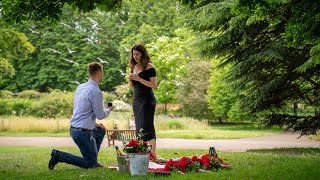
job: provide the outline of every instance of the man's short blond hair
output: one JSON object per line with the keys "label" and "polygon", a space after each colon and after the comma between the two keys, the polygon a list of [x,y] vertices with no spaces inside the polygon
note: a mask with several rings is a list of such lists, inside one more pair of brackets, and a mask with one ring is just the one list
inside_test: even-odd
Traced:
{"label": "man's short blond hair", "polygon": [[90,63],[87,68],[88,74],[91,76],[89,77],[95,76],[98,72],[103,70],[103,65],[99,63],[95,62],[91,63]]}

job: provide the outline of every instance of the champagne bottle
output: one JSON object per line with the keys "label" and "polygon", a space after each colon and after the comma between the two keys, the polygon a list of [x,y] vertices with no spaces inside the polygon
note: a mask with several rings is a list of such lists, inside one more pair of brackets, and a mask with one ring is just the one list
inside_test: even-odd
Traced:
{"label": "champagne bottle", "polygon": [[119,146],[115,146],[116,152],[118,157],[119,156],[123,156],[123,155],[120,151],[118,147]]}
{"label": "champagne bottle", "polygon": [[214,147],[210,147],[209,150],[209,155],[213,157],[216,156],[218,159],[218,155]]}

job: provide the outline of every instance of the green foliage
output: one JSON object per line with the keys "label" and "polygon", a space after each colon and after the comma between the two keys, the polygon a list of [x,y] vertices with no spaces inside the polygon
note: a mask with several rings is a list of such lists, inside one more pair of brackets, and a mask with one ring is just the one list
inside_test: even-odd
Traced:
{"label": "green foliage", "polygon": [[181,121],[178,121],[172,120],[167,123],[167,124],[169,128],[170,129],[174,129],[179,130],[184,128],[184,126]]}
{"label": "green foliage", "polygon": [[0,99],[0,114],[3,115],[11,115],[12,113],[12,109],[10,107],[9,103],[12,102],[11,99]]}
{"label": "green foliage", "polygon": [[235,91],[239,92],[240,104],[252,112],[256,112],[268,110],[275,108],[280,108],[290,102],[308,103],[311,107],[319,103],[320,86],[319,71],[320,67],[319,60],[319,47],[320,37],[318,31],[320,27],[320,2],[303,0],[301,1],[291,1],[287,0],[279,1],[270,1],[266,0],[258,1],[241,0],[243,1],[225,0],[220,0],[218,4],[216,1],[207,1],[203,2],[199,1],[194,6],[189,8],[189,19],[188,24],[199,33],[201,38],[199,46],[203,55],[210,57],[221,57],[220,66],[231,65],[227,78],[229,81],[229,86]]}
{"label": "green foliage", "polygon": [[230,86],[226,79],[227,74],[230,68],[227,66],[223,68],[221,68],[215,67],[211,73],[210,82],[210,84],[208,88],[208,97],[209,95],[208,101],[209,107],[212,111],[215,116],[215,117],[219,118],[220,123],[223,120],[228,118],[228,113],[234,105],[236,102],[238,97],[237,92],[233,90],[235,89],[230,89]]}
{"label": "green foliage", "polygon": [[0,98],[12,98],[14,95],[14,93],[10,91],[6,90],[0,90]]}
{"label": "green foliage", "polygon": [[92,62],[101,62],[104,66],[104,79],[100,85],[100,88],[105,91],[111,91],[114,87],[125,80],[118,70],[123,68],[119,59],[118,49],[120,40],[119,37],[119,18],[115,15],[98,11],[94,11],[84,14],[80,14],[69,6],[64,6],[62,13],[60,23],[53,25],[46,22],[25,22],[14,25],[16,29],[25,33],[33,44],[38,48],[34,55],[23,61],[16,59],[12,63],[18,74],[11,78],[6,76],[4,84],[0,88],[5,89],[19,91],[30,89],[34,89],[43,92],[47,92],[51,89],[71,90],[75,90],[79,83],[86,82],[87,74],[86,69],[88,64]]}
{"label": "green foliage", "polygon": [[107,107],[107,105],[109,102],[113,102],[116,98],[116,95],[112,93],[104,92],[103,91],[103,96],[104,106]]}
{"label": "green foliage", "polygon": [[228,120],[232,122],[243,122],[252,121],[250,122],[256,121],[258,120],[258,116],[254,113],[250,113],[250,110],[246,109],[246,108],[241,106],[240,101],[241,100],[237,100],[237,101],[233,103],[229,111],[227,112]]}
{"label": "green foliage", "polygon": [[[13,76],[15,73],[15,71],[13,67],[8,60],[4,58],[0,58],[0,74],[2,78],[2,75],[7,74],[10,76]],[[1,77],[0,84],[2,80],[2,79]]]}
{"label": "green foliage", "polygon": [[[4,83],[3,79],[2,78],[7,76],[12,77],[15,73],[14,67],[11,64],[14,59],[25,58],[27,54],[33,53],[35,49],[33,45],[29,42],[27,37],[22,33],[17,32],[13,29],[4,29],[4,27],[1,27],[0,30],[0,85]],[[1,26],[3,24],[1,23],[0,23]]]}
{"label": "green foliage", "polygon": [[30,109],[33,102],[32,100],[26,99],[0,99],[0,115],[17,115],[21,116],[22,115],[29,115]]}
{"label": "green foliage", "polygon": [[175,99],[177,87],[181,86],[181,80],[187,73],[188,64],[191,58],[189,54],[191,50],[192,51],[189,43],[193,40],[194,37],[192,33],[186,29],[177,29],[174,33],[178,36],[173,38],[163,36],[158,38],[156,42],[148,44],[147,46],[150,57],[157,70],[157,75],[158,87],[154,90],[158,102],[162,103],[175,102]]}
{"label": "green foliage", "polygon": [[[121,62],[128,67],[128,62],[130,55],[131,48],[134,44],[139,43],[146,45],[150,43],[155,42],[160,36],[174,37],[174,30],[178,27],[177,22],[179,22],[179,9],[177,9],[176,2],[169,0],[161,0],[163,1],[153,0],[144,1],[138,0],[124,0],[122,6],[122,12],[118,14],[123,25],[119,28],[123,38],[120,43],[120,48],[119,49]],[[149,55],[153,55],[150,52]],[[153,61],[153,58],[150,59]]]}
{"label": "green foliage", "polygon": [[54,90],[49,94],[32,104],[31,109],[31,114],[38,117],[58,118],[59,117],[69,117],[72,115],[73,97],[73,93],[58,90]]}
{"label": "green foliage", "polygon": [[[59,22],[51,23],[44,21],[33,22],[32,20],[37,20],[36,16],[43,17],[46,21],[45,9],[43,14],[26,15],[25,19],[31,19],[31,21],[22,21],[18,24],[14,24],[15,29],[24,33],[37,48],[33,55],[24,61],[14,60],[12,64],[18,75],[11,77],[5,77],[0,85],[0,89],[5,89],[19,91],[30,89],[34,89],[43,92],[47,92],[51,89],[71,90],[75,90],[78,84],[87,81],[86,65],[93,61],[103,62],[104,66],[104,79],[100,87],[104,91],[111,91],[118,85],[124,82],[124,78],[119,71],[127,72],[130,48],[137,42],[144,42],[146,45],[156,41],[161,36],[167,37],[167,43],[173,43],[170,48],[180,48],[181,43],[178,41],[183,39],[185,43],[190,43],[184,40],[188,37],[192,37],[190,33],[186,33],[181,30],[175,31],[179,17],[179,5],[175,2],[169,0],[161,1],[153,0],[145,2],[138,0],[124,0],[122,9],[116,12],[104,12],[97,9],[90,11],[82,11],[85,5],[92,4],[87,2],[83,2],[82,7],[74,8],[71,2],[65,2],[64,6],[60,5],[52,8],[52,14],[55,14],[55,8],[60,9],[59,18]],[[178,55],[177,61],[180,61],[180,56],[184,48],[169,52],[168,57],[173,57]],[[171,85],[162,89],[166,90],[175,86],[171,83]],[[10,9],[11,3],[6,5],[13,13],[15,9]],[[47,2],[43,2],[40,6],[48,6]],[[179,39],[169,40],[178,35]],[[101,2],[97,2],[94,7],[99,6]],[[35,2],[28,2],[30,6]],[[169,99],[172,102],[173,94]],[[17,1],[18,4],[23,2]]]}
{"label": "green foliage", "polygon": [[212,119],[214,114],[212,112],[208,107],[208,87],[211,69],[212,69],[212,65],[208,62],[200,60],[195,60],[188,63],[187,75],[181,79],[181,84],[178,88],[176,95],[177,101],[181,106],[180,110],[184,116],[192,117],[199,119]]}
{"label": "green foliage", "polygon": [[127,102],[127,103],[132,101],[133,94],[133,90],[130,88],[128,84],[124,83],[124,84],[119,85],[115,87],[115,91],[117,95],[117,99],[121,100],[125,102]]}
{"label": "green foliage", "polygon": [[18,95],[19,98],[23,98],[34,99],[39,99],[41,95],[42,94],[37,91],[33,90],[24,90],[26,91],[19,92]]}
{"label": "green foliage", "polygon": [[[229,76],[234,88],[244,93],[240,104],[248,107],[253,111],[262,111],[274,107],[281,107],[285,101],[296,99],[303,101],[306,99],[312,100],[313,93],[319,93],[318,62],[316,48],[319,42],[319,37],[316,32],[319,27],[319,1],[262,1],[262,3],[247,1],[221,1],[221,3],[206,2],[195,7],[190,16],[197,14],[202,14],[188,23],[196,30],[203,32],[200,46],[203,54],[211,57],[218,56],[222,57],[221,65],[230,64],[232,67]],[[303,64],[311,62],[315,64],[306,71],[297,71]]]}
{"label": "green foliage", "polygon": [[2,17],[5,21],[12,22],[19,22],[27,20],[37,21],[42,20],[48,20],[52,21],[59,20],[59,16],[62,14],[62,10],[65,5],[71,5],[74,9],[78,9],[81,12],[88,12],[93,10],[97,8],[108,11],[114,10],[121,7],[122,0],[100,0],[96,1],[76,0],[52,0],[48,1],[36,0],[15,0],[14,3],[10,0],[3,0],[0,4],[0,9],[2,9]]}
{"label": "green foliage", "polygon": [[11,107],[13,112],[13,115],[28,115],[32,104],[34,102],[27,99],[15,99],[15,100]]}

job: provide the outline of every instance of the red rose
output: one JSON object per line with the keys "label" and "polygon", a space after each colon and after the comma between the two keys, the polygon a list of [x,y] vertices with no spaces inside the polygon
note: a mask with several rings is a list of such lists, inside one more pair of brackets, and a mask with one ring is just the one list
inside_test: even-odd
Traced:
{"label": "red rose", "polygon": [[175,162],[171,159],[166,163],[166,166],[170,166],[174,165]]}
{"label": "red rose", "polygon": [[205,155],[201,156],[200,160],[201,158],[201,163],[206,166],[206,169],[210,169],[211,165],[210,164],[210,159],[208,155]]}
{"label": "red rose", "polygon": [[138,147],[139,145],[138,141],[136,139],[134,142],[133,140],[133,145],[134,147]]}
{"label": "red rose", "polygon": [[191,161],[195,162],[198,161],[198,157],[197,156],[193,156],[191,160]]}
{"label": "red rose", "polygon": [[174,164],[175,163],[172,159],[168,161],[165,166],[165,169],[170,171],[173,170]]}
{"label": "red rose", "polygon": [[126,146],[129,147],[133,146],[134,142],[133,138]]}
{"label": "red rose", "polygon": [[182,157],[179,163],[179,167],[182,168],[180,167],[185,168],[186,168],[189,163],[189,159],[186,157]]}
{"label": "red rose", "polygon": [[164,167],[165,171],[169,171],[168,172],[172,170],[170,167],[166,166],[165,165],[165,169]]}

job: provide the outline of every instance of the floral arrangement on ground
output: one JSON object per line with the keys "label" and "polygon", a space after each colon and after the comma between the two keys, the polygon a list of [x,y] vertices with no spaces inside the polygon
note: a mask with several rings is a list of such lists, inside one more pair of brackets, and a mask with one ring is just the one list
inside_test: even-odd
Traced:
{"label": "floral arrangement on ground", "polygon": [[205,170],[210,171],[219,171],[223,168],[231,167],[229,164],[225,163],[224,164],[222,159],[217,157],[218,156],[211,156],[208,154],[204,154],[206,155],[189,157],[184,157],[177,159],[170,159],[166,164],[164,170],[169,172],[172,171],[191,172],[197,172]]}

